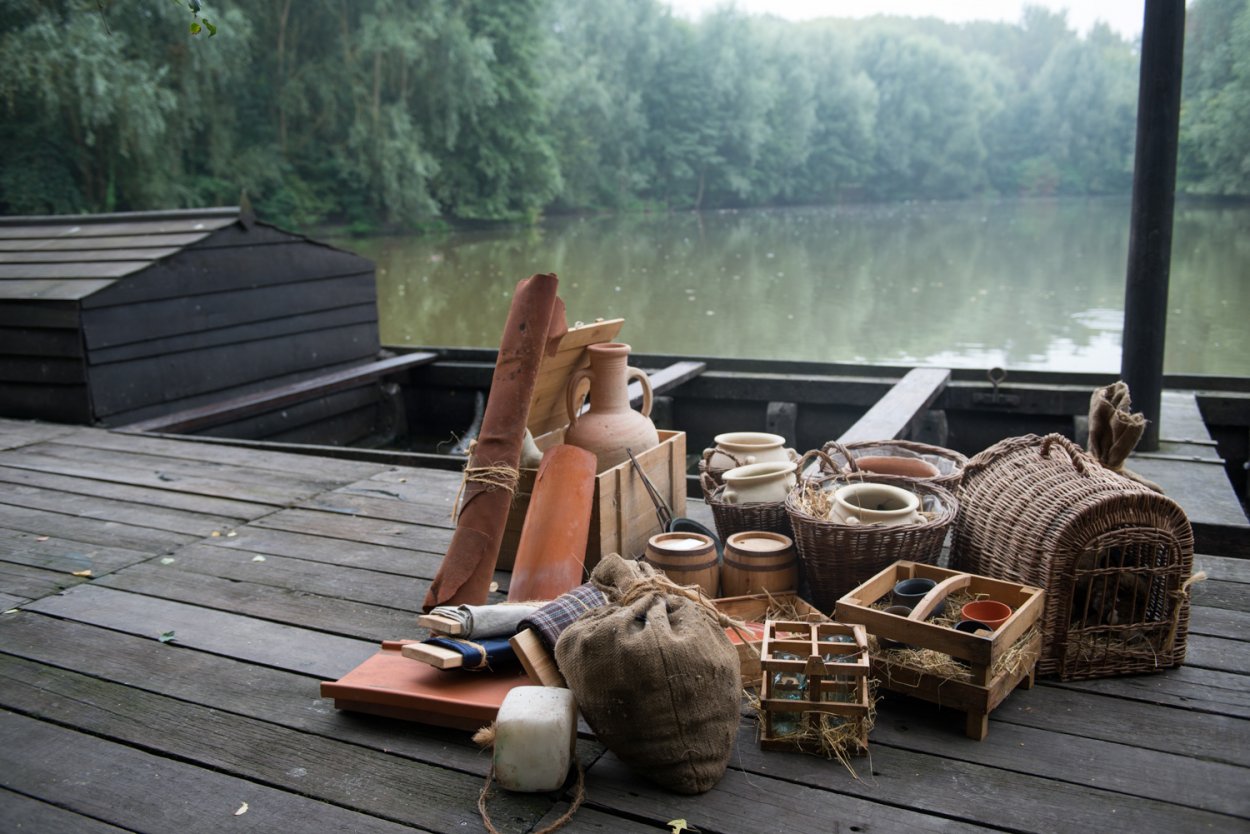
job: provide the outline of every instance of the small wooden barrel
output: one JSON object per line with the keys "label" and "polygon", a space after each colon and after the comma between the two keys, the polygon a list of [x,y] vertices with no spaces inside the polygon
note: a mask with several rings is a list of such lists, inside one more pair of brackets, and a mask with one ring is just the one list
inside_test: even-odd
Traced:
{"label": "small wooden barrel", "polygon": [[716,598],[720,579],[720,568],[715,544],[710,537],[702,534],[681,532],[665,532],[650,537],[645,550],[645,560],[674,582],[681,585],[698,585],[709,598]]}
{"label": "small wooden barrel", "polygon": [[724,595],[729,597],[768,592],[794,591],[797,587],[798,577],[797,553],[792,539],[786,535],[769,531],[743,531],[731,535],[726,539],[721,577]]}

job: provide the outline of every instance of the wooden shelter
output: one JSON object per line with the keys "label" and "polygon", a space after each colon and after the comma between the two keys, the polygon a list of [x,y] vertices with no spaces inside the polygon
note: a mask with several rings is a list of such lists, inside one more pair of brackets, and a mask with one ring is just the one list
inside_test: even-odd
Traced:
{"label": "wooden shelter", "polygon": [[[249,211],[233,208],[95,215],[0,218],[0,416],[119,426],[294,383],[375,360],[379,351],[374,263],[364,258],[254,220]],[[282,421],[256,437],[293,429]],[[352,409],[352,397],[339,394],[339,409]]]}

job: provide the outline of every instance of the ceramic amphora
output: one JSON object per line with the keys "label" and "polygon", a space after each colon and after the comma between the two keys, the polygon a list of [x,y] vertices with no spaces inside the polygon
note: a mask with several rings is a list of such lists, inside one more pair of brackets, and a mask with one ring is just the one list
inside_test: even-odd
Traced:
{"label": "ceramic amphora", "polygon": [[[566,391],[566,405],[570,424],[564,433],[564,442],[594,453],[597,459],[597,471],[601,473],[627,460],[629,449],[637,455],[660,444],[658,433],[650,418],[653,396],[649,380],[644,371],[627,365],[631,347],[621,343],[598,343],[586,347],[591,367],[576,372],[571,376]],[[628,386],[631,379],[638,379],[642,386],[643,400],[641,413],[630,408]],[[578,389],[583,380],[589,380],[589,411],[578,416],[581,405]]]}

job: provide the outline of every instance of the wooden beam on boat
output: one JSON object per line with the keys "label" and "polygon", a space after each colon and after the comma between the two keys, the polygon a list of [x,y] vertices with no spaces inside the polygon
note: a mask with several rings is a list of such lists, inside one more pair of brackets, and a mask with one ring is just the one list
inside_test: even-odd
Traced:
{"label": "wooden beam on boat", "polygon": [[1185,0],[1146,0],[1144,12],[1135,157],[1123,331],[1121,372],[1132,393],[1135,405],[1149,420],[1138,448],[1148,452],[1158,449],[1165,339],[1181,95],[1185,16]]}
{"label": "wooden beam on boat", "polygon": [[945,389],[951,374],[950,369],[930,368],[915,368],[910,371],[856,422],[838,437],[840,443],[892,439],[902,437],[916,419],[925,412]]}
{"label": "wooden beam on boat", "polygon": [[[707,366],[705,362],[697,361],[680,361],[647,375],[654,395],[664,393],[702,374]],[[631,407],[637,408],[641,406],[643,397],[641,383],[634,381],[629,384],[628,390]]]}
{"label": "wooden beam on boat", "polygon": [[406,354],[327,374],[279,388],[247,395],[123,426],[126,431],[177,433],[195,431],[279,408],[374,381],[415,367],[432,363],[438,358],[436,354],[419,352]]}

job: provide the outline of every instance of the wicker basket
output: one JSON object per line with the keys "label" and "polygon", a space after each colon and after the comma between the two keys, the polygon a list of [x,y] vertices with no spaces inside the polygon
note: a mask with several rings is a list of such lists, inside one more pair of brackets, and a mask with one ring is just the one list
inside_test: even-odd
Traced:
{"label": "wicker basket", "polygon": [[959,569],[1046,588],[1046,603],[1041,623],[1044,638],[1038,672],[1068,680],[1159,670],[1181,664],[1185,654],[1189,611],[1188,588],[1193,561],[1193,535],[1189,521],[1175,501],[1100,466],[1096,460],[1060,434],[1032,435],[1005,440],[976,455],[967,465],[960,491],[961,508],[952,543],[952,559]]}
{"label": "wicker basket", "polygon": [[872,456],[918,459],[930,464],[938,470],[938,475],[930,478],[910,479],[933,483],[952,491],[957,489],[968,461],[966,456],[956,451],[923,443],[901,440],[882,440],[878,441],[859,441],[843,445],[833,441],[827,442],[822,449],[839,469],[858,469],[853,461],[857,458]]}
{"label": "wicker basket", "polygon": [[730,504],[722,500],[724,486],[716,484],[709,473],[702,472],[700,478],[706,502],[712,512],[717,532],[722,542],[735,533],[749,531],[769,531],[792,537],[791,523],[784,501],[763,503]]}
{"label": "wicker basket", "polygon": [[[800,461],[800,474],[812,456],[821,457],[823,466],[812,476],[801,480],[784,501],[807,585],[808,599],[821,611],[832,612],[838,599],[874,575],[899,560],[935,565],[941,554],[946,535],[957,514],[958,503],[951,492],[933,483],[902,478],[871,475],[860,472],[830,476],[827,472],[836,468],[824,451],[810,451]],[[919,495],[927,521],[886,527],[875,525],[851,525],[820,518],[803,509],[803,497],[806,490],[832,490],[853,480],[894,485]]]}

